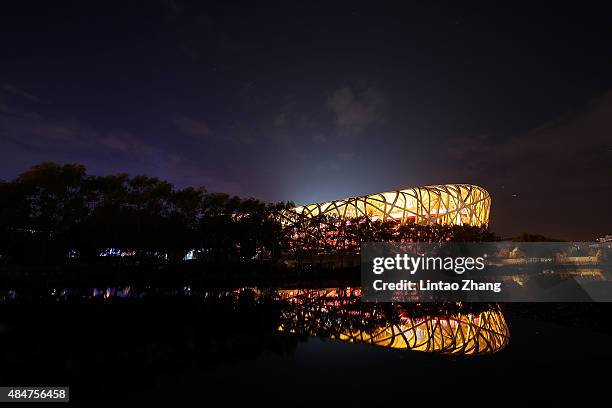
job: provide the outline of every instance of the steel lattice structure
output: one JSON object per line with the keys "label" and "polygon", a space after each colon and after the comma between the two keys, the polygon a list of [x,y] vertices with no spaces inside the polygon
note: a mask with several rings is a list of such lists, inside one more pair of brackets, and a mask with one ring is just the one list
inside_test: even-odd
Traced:
{"label": "steel lattice structure", "polygon": [[402,223],[414,222],[420,224],[462,225],[481,226],[488,226],[491,201],[489,193],[483,188],[475,185],[465,184],[446,184],[420,187],[416,187],[400,190],[300,206],[284,211],[281,215],[281,223],[288,228],[306,220],[321,216],[337,217],[343,219],[359,218],[364,217],[372,221],[396,221]]}
{"label": "steel lattice structure", "polygon": [[298,333],[356,343],[366,343],[388,348],[402,349],[451,355],[478,355],[495,353],[503,349],[509,342],[509,330],[499,306],[492,305],[486,309],[478,311],[457,309],[453,310],[440,310],[434,313],[417,314],[398,305],[389,313],[382,313],[373,305],[360,303],[358,290],[348,289],[327,289],[280,291],[283,298],[290,301],[291,306],[282,311],[280,332]]}

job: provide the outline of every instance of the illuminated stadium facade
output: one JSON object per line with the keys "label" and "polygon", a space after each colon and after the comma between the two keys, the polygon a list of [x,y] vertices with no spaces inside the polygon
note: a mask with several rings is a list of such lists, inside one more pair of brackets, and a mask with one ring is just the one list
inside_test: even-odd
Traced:
{"label": "illuminated stadium facade", "polygon": [[331,201],[300,206],[284,211],[281,215],[281,222],[286,227],[296,226],[305,221],[326,216],[346,220],[357,218],[364,218],[371,221],[394,221],[402,224],[413,223],[425,225],[437,224],[444,225],[459,225],[484,226],[488,225],[491,202],[490,194],[483,188],[475,185],[465,184],[446,184],[419,187]]}

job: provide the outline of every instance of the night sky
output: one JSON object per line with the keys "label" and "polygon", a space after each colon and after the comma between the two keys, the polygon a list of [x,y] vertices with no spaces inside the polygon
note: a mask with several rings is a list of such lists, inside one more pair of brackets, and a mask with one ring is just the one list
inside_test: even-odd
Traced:
{"label": "night sky", "polygon": [[159,1],[139,2],[18,2],[2,2],[0,19],[0,178],[10,180],[37,162],[48,161],[83,163],[92,174],[146,174],[170,180],[178,186],[203,185],[210,191],[220,191],[272,201],[285,200],[304,203],[436,183],[464,182],[482,185],[492,193],[492,230],[505,237],[526,231],[567,239],[591,240],[612,230],[612,24],[609,11],[591,7],[538,6],[490,2],[488,7],[466,7],[464,2],[402,2],[401,7],[377,2],[318,3],[208,2]]}

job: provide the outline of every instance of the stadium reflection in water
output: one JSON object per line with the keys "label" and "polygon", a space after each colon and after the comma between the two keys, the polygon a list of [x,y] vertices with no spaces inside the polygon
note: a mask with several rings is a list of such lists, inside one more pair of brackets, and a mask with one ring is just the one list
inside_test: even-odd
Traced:
{"label": "stadium reflection in water", "polygon": [[[480,355],[497,353],[509,343],[509,329],[498,304],[369,303],[361,301],[361,289],[352,287],[313,289],[279,289],[248,287],[226,290],[198,290],[188,286],[176,289],[133,288],[121,287],[78,289],[56,288],[44,293],[29,293],[30,298],[47,299],[70,304],[120,302],[138,303],[156,299],[173,299],[188,298],[198,303],[220,305],[226,305],[232,308],[259,305],[269,305],[270,318],[277,333],[292,335],[303,335],[352,343],[363,343],[387,348],[453,355]],[[0,292],[0,304],[24,298],[25,294],[10,290]]]}
{"label": "stadium reflection in water", "polygon": [[442,305],[384,304],[361,303],[360,298],[360,289],[346,288],[342,289],[316,289],[284,290],[278,291],[278,295],[289,303],[281,313],[281,324],[278,329],[282,332],[297,333],[355,343],[365,343],[388,348],[430,352],[451,355],[478,355],[495,353],[503,349],[509,342],[509,331],[503,315],[498,305],[469,306],[460,304]]}

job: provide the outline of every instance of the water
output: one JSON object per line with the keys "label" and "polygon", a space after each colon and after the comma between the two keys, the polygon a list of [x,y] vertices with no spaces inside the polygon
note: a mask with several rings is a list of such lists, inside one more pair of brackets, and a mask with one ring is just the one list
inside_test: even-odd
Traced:
{"label": "water", "polygon": [[220,396],[227,403],[260,401],[268,405],[309,405],[335,401],[351,404],[374,398],[377,402],[434,398],[440,401],[467,395],[474,397],[517,398],[530,389],[547,398],[561,397],[569,389],[558,384],[571,384],[572,389],[592,395],[606,391],[606,375],[611,360],[608,305],[463,305],[361,304],[359,288],[287,289],[251,288],[205,290],[184,286],[172,289],[124,287],[75,289],[57,288],[37,292],[11,289],[0,292],[0,385],[70,385],[72,400],[87,405],[143,401],[152,402],[197,399],[207,403]]}

